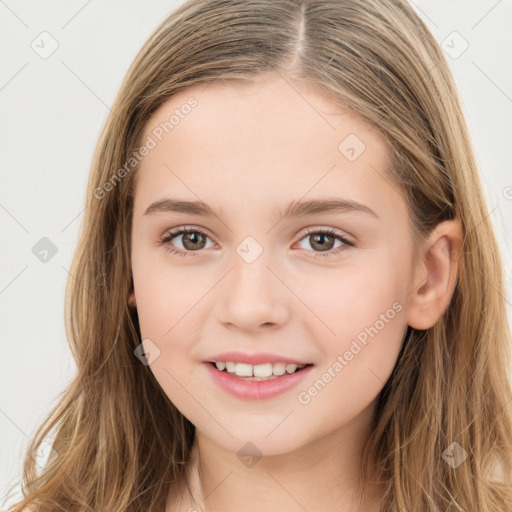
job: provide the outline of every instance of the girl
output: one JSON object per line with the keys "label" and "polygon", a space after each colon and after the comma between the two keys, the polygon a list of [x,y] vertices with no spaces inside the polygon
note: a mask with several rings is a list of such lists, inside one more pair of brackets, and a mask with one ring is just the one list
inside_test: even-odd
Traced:
{"label": "girl", "polygon": [[[145,44],[129,70],[101,135],[91,170],[83,229],[69,281],[68,334],[78,369],[76,377],[31,444],[24,465],[24,498],[11,511],[234,511],[243,510],[406,511],[456,511],[503,512],[512,502],[510,336],[506,318],[502,265],[454,81],[437,42],[405,0],[229,0],[189,0],[166,19]],[[51,455],[40,475],[30,454],[52,437]]]}

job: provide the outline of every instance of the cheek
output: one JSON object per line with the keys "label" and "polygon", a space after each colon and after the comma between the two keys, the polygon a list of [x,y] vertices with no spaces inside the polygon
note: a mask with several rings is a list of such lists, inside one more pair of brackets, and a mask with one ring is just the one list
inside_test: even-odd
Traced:
{"label": "cheek", "polygon": [[170,257],[163,248],[145,255],[143,250],[138,254],[133,255],[132,267],[141,335],[145,338],[154,338],[164,344],[172,338],[176,338],[175,334],[183,329],[184,325],[191,327],[191,317],[197,309],[196,304],[208,289],[208,283],[213,280],[205,275],[204,279],[197,276],[197,271],[191,267],[183,267],[169,262]]}
{"label": "cheek", "polygon": [[[137,310],[141,335],[144,342],[144,349],[158,351],[158,356],[150,362],[149,368],[166,394],[181,412],[190,419],[196,420],[202,411],[196,410],[197,400],[201,403],[205,399],[202,395],[204,387],[195,387],[199,360],[194,351],[197,342],[201,337],[201,326],[206,319],[199,317],[204,314],[200,299],[211,286],[209,279],[198,280],[192,277],[192,271],[171,267],[161,262],[150,265],[145,264],[139,268],[134,263],[133,272],[137,301]],[[195,399],[191,401],[191,393]]]}
{"label": "cheek", "polygon": [[377,395],[390,375],[399,353],[407,325],[405,311],[405,288],[404,263],[390,254],[389,258],[382,254],[374,261],[360,259],[356,264],[325,273],[325,277],[318,275],[314,279],[302,280],[301,297],[307,297],[308,308],[315,314],[307,315],[309,319],[305,324],[309,331],[310,338],[315,339],[320,358],[318,373],[309,385],[314,386],[320,376],[320,383],[303,398],[305,403],[311,398],[320,403],[328,404],[331,399],[335,404],[343,397],[344,403],[351,409],[370,402]]}
{"label": "cheek", "polygon": [[[204,327],[207,323],[211,313],[209,295],[219,278],[208,268],[199,269],[196,265],[181,266],[166,261],[170,256],[163,251],[157,258],[149,254],[146,260],[134,258],[132,265],[137,302],[137,310],[141,335],[143,340],[152,340],[143,344],[151,347],[153,343],[158,348],[158,357],[150,362],[150,369],[167,395],[186,416],[191,406],[190,394],[185,391],[183,384],[189,389],[191,384],[196,383],[202,355],[199,344],[204,335]],[[201,399],[204,387],[198,387],[194,392],[194,398]],[[139,261],[144,264],[137,265]]]}
{"label": "cheek", "polygon": [[309,275],[295,280],[297,294],[307,304],[310,314],[306,312],[306,317],[312,319],[307,323],[315,328],[315,340],[327,342],[322,345],[330,353],[329,347],[334,346],[334,350],[342,348],[344,343],[355,337],[367,327],[377,323],[383,313],[393,320],[400,316],[395,314],[397,309],[404,309],[397,306],[393,307],[394,303],[404,304],[404,275],[396,269],[405,268],[395,261],[384,266],[380,262],[384,261],[380,257],[377,262],[359,260],[353,264]]}

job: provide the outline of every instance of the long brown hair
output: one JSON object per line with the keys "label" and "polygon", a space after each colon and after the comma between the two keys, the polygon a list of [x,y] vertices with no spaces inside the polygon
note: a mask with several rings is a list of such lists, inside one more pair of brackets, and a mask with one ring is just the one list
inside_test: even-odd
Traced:
{"label": "long brown hair", "polygon": [[[386,485],[382,511],[456,511],[502,512],[512,505],[512,438],[510,333],[506,315],[502,262],[482,191],[479,174],[456,86],[442,51],[424,23],[405,0],[189,0],[164,20],[145,44],[128,71],[102,132],[92,162],[81,236],[71,269],[66,304],[67,332],[78,373],[31,442],[24,463],[22,488],[25,498],[10,510],[17,512],[29,507],[36,511],[163,511],[167,493],[185,479],[195,427],[179,412],[164,393],[148,368],[133,355],[141,340],[137,316],[126,306],[131,286],[130,235],[136,165],[126,165],[142,143],[140,136],[149,117],[166,99],[187,86],[219,80],[253,80],[265,72],[277,72],[285,79],[315,86],[337,104],[347,106],[380,131],[390,145],[389,175],[403,190],[418,241],[441,221],[458,217],[464,230],[458,281],[449,307],[434,327],[421,332],[409,327],[395,369],[379,396],[371,432],[363,454],[362,475],[370,474],[369,461],[377,461]],[[50,434],[56,454],[39,475],[32,454]],[[468,457],[456,467],[446,461],[447,448]]]}

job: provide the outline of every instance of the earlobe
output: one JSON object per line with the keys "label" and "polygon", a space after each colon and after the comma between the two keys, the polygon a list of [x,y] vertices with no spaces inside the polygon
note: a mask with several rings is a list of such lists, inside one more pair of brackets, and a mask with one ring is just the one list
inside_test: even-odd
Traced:
{"label": "earlobe", "polygon": [[431,233],[418,255],[419,260],[413,276],[414,287],[409,296],[407,314],[408,324],[415,329],[424,330],[433,326],[449,306],[457,281],[462,244],[462,229],[459,219],[441,222]]}
{"label": "earlobe", "polygon": [[134,290],[132,289],[129,296],[128,301],[128,305],[131,307],[136,307],[136,302]]}

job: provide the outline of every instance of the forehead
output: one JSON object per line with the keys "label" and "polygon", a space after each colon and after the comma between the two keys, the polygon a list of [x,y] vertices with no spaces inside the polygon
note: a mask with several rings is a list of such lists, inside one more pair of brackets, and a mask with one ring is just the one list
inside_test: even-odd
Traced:
{"label": "forehead", "polygon": [[257,199],[282,203],[283,197],[297,198],[309,193],[332,194],[336,191],[357,200],[380,189],[381,200],[396,193],[385,174],[389,154],[386,142],[377,130],[348,109],[336,104],[313,88],[293,83],[278,76],[254,83],[236,82],[216,82],[189,87],[180,91],[160,106],[145,125],[142,140],[152,139],[156,145],[141,162],[138,170],[136,195],[142,195],[156,199],[167,190],[182,192],[191,197],[192,193],[209,203],[220,205],[223,201],[246,203],[248,198],[254,199],[254,206],[263,206]]}
{"label": "forehead", "polygon": [[[237,81],[225,81],[189,87],[179,91],[161,105],[148,121],[144,129],[144,137],[156,130],[165,131],[156,138],[170,139],[190,135],[196,137],[204,150],[220,141],[225,145],[232,143],[234,151],[237,144],[246,149],[249,144],[256,148],[257,143],[266,142],[275,150],[282,149],[289,154],[289,147],[281,147],[280,142],[309,142],[304,149],[313,150],[320,140],[324,140],[321,149],[325,150],[328,143],[334,144],[333,151],[339,151],[338,144],[349,133],[356,135],[362,142],[376,150],[385,150],[385,144],[379,133],[351,110],[334,102],[310,86],[295,83],[278,77],[260,78],[257,82]],[[230,140],[224,139],[229,134]]]}

